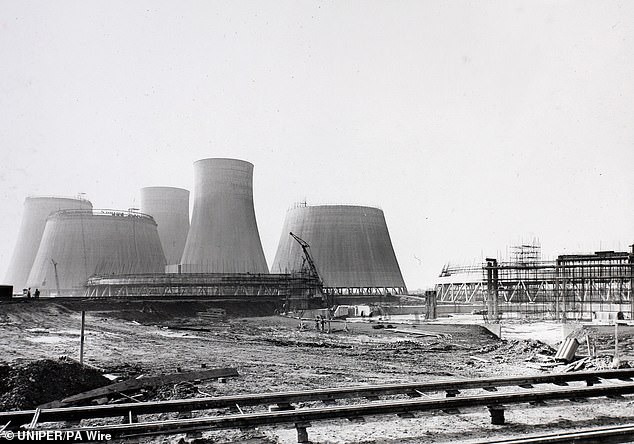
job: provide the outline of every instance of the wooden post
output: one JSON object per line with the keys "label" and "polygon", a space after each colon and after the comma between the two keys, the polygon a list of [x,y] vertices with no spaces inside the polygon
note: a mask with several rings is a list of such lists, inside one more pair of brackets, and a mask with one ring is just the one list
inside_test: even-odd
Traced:
{"label": "wooden post", "polygon": [[619,359],[618,342],[618,320],[619,319],[615,320],[615,325],[614,336],[615,342],[614,361],[616,363],[618,363]]}
{"label": "wooden post", "polygon": [[84,352],[84,345],[85,317],[85,312],[86,311],[82,310],[81,315],[81,323],[80,344],[80,364],[83,364]]}
{"label": "wooden post", "polygon": [[589,336],[587,333],[585,337],[586,341],[588,355],[589,357],[593,357],[592,349],[591,349]]}
{"label": "wooden post", "polygon": [[505,410],[503,406],[488,406],[489,411],[491,418],[491,424],[496,425],[501,425],[505,424],[504,410]]}
{"label": "wooden post", "polygon": [[297,442],[301,444],[302,443],[309,443],[307,428],[308,427],[310,427],[311,423],[296,423],[295,426],[297,433]]}

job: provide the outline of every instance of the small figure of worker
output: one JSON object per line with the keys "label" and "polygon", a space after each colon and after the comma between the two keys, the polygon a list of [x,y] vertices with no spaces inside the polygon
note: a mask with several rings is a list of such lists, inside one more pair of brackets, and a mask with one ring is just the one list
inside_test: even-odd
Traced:
{"label": "small figure of worker", "polygon": [[35,288],[37,289],[35,290],[34,295],[35,299],[39,299],[40,293],[39,288]]}
{"label": "small figure of worker", "polygon": [[30,286],[27,290],[27,299],[30,299],[31,297],[31,290]]}

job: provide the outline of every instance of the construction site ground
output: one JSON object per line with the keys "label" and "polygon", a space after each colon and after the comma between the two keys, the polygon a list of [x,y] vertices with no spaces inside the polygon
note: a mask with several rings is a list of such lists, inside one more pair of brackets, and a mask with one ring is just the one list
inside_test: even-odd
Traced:
{"label": "construction site ground", "polygon": [[[211,319],[198,306],[190,310],[181,306],[178,313],[170,313],[160,304],[148,304],[141,309],[88,311],[86,315],[85,362],[106,372],[124,377],[150,376],[215,367],[236,367],[240,375],[223,383],[213,380],[167,386],[144,394],[138,399],[155,400],[405,382],[425,382],[441,379],[542,374],[553,371],[563,371],[564,366],[552,367],[545,371],[539,368],[555,351],[544,343],[533,339],[540,330],[558,330],[558,325],[509,324],[502,329],[508,333],[516,331],[518,339],[499,339],[480,326],[450,320],[414,326],[393,323],[394,328],[374,328],[378,322],[332,323],[330,333],[317,330],[314,322],[306,321],[301,329],[299,320],[281,316]],[[594,426],[634,422],[634,397],[627,396],[622,399],[594,399],[587,402],[553,402],[546,406],[513,406],[506,410],[506,425],[491,425],[488,411],[482,408],[463,411],[458,414],[421,413],[407,419],[394,416],[378,416],[359,421],[329,421],[314,423],[308,430],[310,441],[321,443],[392,443],[475,442],[531,433],[578,429]],[[81,313],[49,300],[0,304],[0,360],[9,366],[17,366],[44,359],[56,360],[63,356],[78,358]],[[225,430],[205,432],[198,442],[295,443],[298,437],[294,428],[264,427],[253,430]],[[611,333],[578,327],[576,334],[582,344],[578,353],[584,355],[585,337],[589,336],[596,348],[597,358],[586,362],[585,369],[610,367],[614,351],[614,339]],[[634,361],[634,333],[624,327],[619,339],[621,365]],[[181,434],[164,437],[144,438],[146,442],[178,442],[187,436]],[[401,330],[421,331],[427,334],[407,334]]]}

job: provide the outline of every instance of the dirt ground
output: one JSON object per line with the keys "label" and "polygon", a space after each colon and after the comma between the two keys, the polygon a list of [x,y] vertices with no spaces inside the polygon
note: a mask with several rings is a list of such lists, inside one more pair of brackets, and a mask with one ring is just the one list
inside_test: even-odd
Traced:
{"label": "dirt ground", "polygon": [[[155,315],[159,307],[145,307],[122,315],[115,310],[88,312],[86,318],[85,360],[89,364],[126,377],[142,375],[151,376],[206,367],[236,367],[241,375],[224,383],[213,381],[169,387],[147,394],[145,399],[171,399],[184,397],[282,391],[383,383],[426,382],[440,379],[510,375],[543,374],[534,363],[555,352],[543,343],[530,340],[499,340],[479,326],[439,324],[418,325],[414,328],[395,324],[396,329],[409,329],[438,334],[433,336],[410,335],[390,329],[373,329],[372,324],[348,322],[346,332],[343,324],[332,324],[331,334],[317,331],[313,322],[306,322],[301,330],[299,320],[276,316],[211,320],[199,317],[196,311],[179,313],[179,319]],[[390,443],[475,442],[493,438],[634,421],[634,396],[621,399],[598,399],[583,403],[553,402],[546,407],[511,407],[506,413],[507,425],[491,425],[487,409],[464,410],[460,414],[420,413],[409,419],[387,416],[365,418],[365,422],[331,421],[315,423],[308,430],[311,441],[321,443]],[[0,305],[0,360],[13,365],[40,359],[56,359],[61,356],[78,357],[80,314],[59,304],[38,302]],[[265,427],[248,431],[237,430],[205,432],[203,442],[295,443],[295,429]],[[631,333],[621,337],[622,360],[634,355],[634,338]],[[597,335],[598,350],[611,350],[610,337]],[[152,442],[178,442],[185,435],[174,435],[156,439]]]}

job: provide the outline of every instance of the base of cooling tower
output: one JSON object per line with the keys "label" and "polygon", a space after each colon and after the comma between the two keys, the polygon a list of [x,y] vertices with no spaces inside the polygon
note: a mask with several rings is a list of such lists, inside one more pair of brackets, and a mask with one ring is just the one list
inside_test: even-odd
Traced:
{"label": "base of cooling tower", "polygon": [[116,275],[92,277],[88,280],[84,296],[94,298],[104,297],[175,298],[235,298],[239,299],[258,298],[284,299],[289,298],[309,298],[321,294],[319,282],[311,276],[304,273],[277,274],[219,273],[163,273],[159,274]]}

